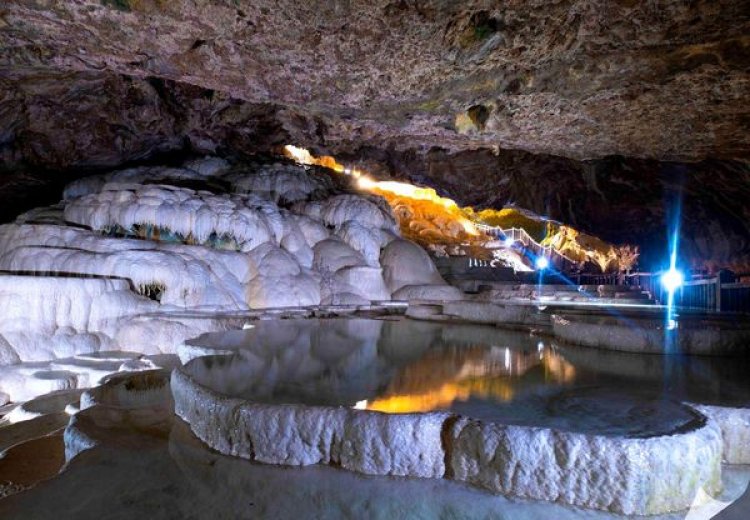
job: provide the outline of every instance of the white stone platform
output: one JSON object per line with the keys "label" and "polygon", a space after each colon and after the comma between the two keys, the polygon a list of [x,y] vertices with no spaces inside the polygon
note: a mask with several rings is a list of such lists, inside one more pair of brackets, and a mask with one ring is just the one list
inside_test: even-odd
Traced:
{"label": "white stone platform", "polygon": [[540,428],[481,422],[446,413],[388,414],[342,407],[266,404],[224,396],[198,383],[191,377],[189,365],[173,370],[171,385],[176,414],[188,423],[195,434],[213,449],[225,454],[265,463],[298,466],[314,464],[328,464],[365,474],[454,479],[500,494],[553,501],[626,514],[655,514],[689,508],[701,493],[712,495],[721,491],[720,469],[723,445],[719,423],[698,413],[690,426],[666,435],[642,438],[591,435]]}

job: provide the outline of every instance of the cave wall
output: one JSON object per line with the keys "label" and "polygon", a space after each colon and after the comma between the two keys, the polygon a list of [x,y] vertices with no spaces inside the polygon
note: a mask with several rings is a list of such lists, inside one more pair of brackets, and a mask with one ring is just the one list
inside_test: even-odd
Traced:
{"label": "cave wall", "polygon": [[56,170],[114,167],[129,161],[144,159],[160,153],[188,149],[203,153],[217,153],[224,149],[254,153],[295,141],[310,141],[318,130],[316,121],[306,119],[277,105],[262,103],[252,103],[233,98],[221,92],[152,77],[138,78],[107,72],[90,72],[28,71],[22,70],[0,76],[0,168],[7,170],[29,167]]}
{"label": "cave wall", "polygon": [[[5,222],[31,207],[56,202],[65,183],[90,173],[146,162],[169,164],[173,159],[181,160],[188,154],[216,154],[241,158],[271,152],[287,143],[313,144],[322,150],[324,123],[275,105],[247,103],[207,89],[154,78],[138,79],[112,73],[78,73],[27,75],[4,79],[0,84],[0,217]],[[616,243],[634,243],[642,247],[644,267],[656,266],[664,260],[668,211],[676,195],[683,194],[683,254],[692,264],[710,267],[727,266],[742,271],[750,269],[750,168],[746,162],[709,159],[690,164],[615,156],[590,161],[497,148],[453,152],[438,148],[402,150],[341,142],[334,150],[340,160],[367,170],[380,177],[391,177],[430,186],[464,205],[498,208],[511,203],[576,227]]]}
{"label": "cave wall", "polygon": [[80,177],[131,165],[149,163],[169,164],[182,162],[187,154],[211,154],[245,156],[268,152],[290,142],[312,141],[319,130],[317,121],[300,116],[282,107],[265,103],[251,103],[233,98],[223,93],[158,78],[138,78],[107,72],[69,72],[20,69],[0,74],[0,221],[11,221],[16,215],[33,207],[58,201],[65,183]]}
{"label": "cave wall", "polygon": [[344,157],[354,164],[383,176],[389,176],[432,186],[463,205],[493,208],[514,204],[588,232],[611,242],[639,244],[642,252],[642,267],[653,268],[664,264],[667,254],[667,232],[675,211],[680,211],[681,233],[681,254],[687,265],[712,269],[727,267],[743,272],[750,270],[750,164],[743,161],[724,161],[712,159],[691,163],[670,162],[614,156],[588,161],[513,150],[480,150],[455,153],[434,149],[425,154],[364,147]]}
{"label": "cave wall", "polygon": [[697,263],[750,270],[748,216],[750,138],[750,5],[748,0],[659,0],[651,2],[589,0],[519,1],[372,0],[288,2],[201,0],[87,0],[76,2],[9,0],[0,6],[0,217],[4,222],[32,206],[56,201],[65,182],[84,175],[146,161],[165,163],[192,153],[240,157],[274,151],[279,145],[294,143],[353,162],[378,173],[429,185],[465,204],[491,208],[514,203],[613,241],[639,243],[649,267],[663,258],[668,203],[678,191],[683,192],[683,245],[686,256]]}

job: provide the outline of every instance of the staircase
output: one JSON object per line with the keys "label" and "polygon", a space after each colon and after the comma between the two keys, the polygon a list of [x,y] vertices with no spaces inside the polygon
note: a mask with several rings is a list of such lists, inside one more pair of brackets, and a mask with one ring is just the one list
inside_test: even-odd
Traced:
{"label": "staircase", "polygon": [[521,243],[526,250],[530,251],[533,255],[546,257],[554,267],[561,271],[569,271],[579,265],[579,263],[568,257],[558,252],[550,246],[544,246],[538,242],[532,237],[522,228],[514,228],[504,229],[499,227],[482,224],[475,224],[476,228],[489,236],[502,240],[508,238],[512,239],[514,243]]}

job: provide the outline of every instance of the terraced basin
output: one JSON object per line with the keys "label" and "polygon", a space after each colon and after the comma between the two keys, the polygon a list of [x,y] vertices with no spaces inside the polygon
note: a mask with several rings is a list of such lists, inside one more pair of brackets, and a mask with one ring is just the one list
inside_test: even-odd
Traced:
{"label": "terraced basin", "polygon": [[[555,347],[541,338],[486,327],[408,321],[344,320],[263,321],[255,329],[203,335],[180,348],[180,355],[188,364],[173,371],[171,383],[176,412],[206,444],[222,453],[270,464],[296,465],[327,464],[366,474],[454,479],[500,494],[560,502],[627,514],[656,514],[688,508],[698,497],[719,493],[723,443],[720,422],[682,401],[694,384],[664,385],[671,377],[649,378],[627,373],[617,374],[617,363],[604,370],[595,363],[578,362],[571,351],[588,360],[583,351]],[[723,395],[731,394],[733,407],[748,397],[740,384],[732,394],[730,382]],[[710,398],[712,406],[722,402],[720,393]],[[691,374],[695,367],[687,365],[678,369]],[[673,379],[685,382],[684,372]]]}

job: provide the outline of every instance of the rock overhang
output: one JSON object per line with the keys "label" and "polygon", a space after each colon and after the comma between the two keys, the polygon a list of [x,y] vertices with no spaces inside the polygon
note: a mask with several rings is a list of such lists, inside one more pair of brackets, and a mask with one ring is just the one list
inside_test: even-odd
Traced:
{"label": "rock overhang", "polygon": [[705,266],[744,269],[750,264],[743,203],[748,183],[748,17],[743,2],[685,4],[668,0],[656,5],[627,2],[563,2],[552,5],[518,4],[499,9],[482,4],[377,2],[362,6],[314,2],[277,8],[257,2],[205,2],[200,9],[186,2],[127,1],[45,5],[18,1],[6,2],[0,26],[0,105],[0,167],[11,173],[3,191],[21,206],[15,213],[28,208],[29,185],[54,185],[62,169],[69,180],[92,168],[114,167],[163,153],[253,154],[292,143],[370,163],[384,173],[430,185],[464,205],[498,207],[513,202],[616,243],[638,243],[651,263],[658,263],[661,252],[650,244],[664,232],[664,197],[686,177],[686,256]]}
{"label": "rock overhang", "polygon": [[684,161],[707,158],[747,159],[750,149],[741,129],[747,129],[748,16],[742,2],[687,4],[669,0],[656,5],[625,2],[565,2],[554,4],[523,3],[496,9],[476,3],[460,4],[432,1],[417,6],[383,0],[365,5],[310,2],[277,8],[260,2],[206,2],[199,8],[188,2],[140,2],[128,1],[41,5],[12,0],[6,4],[0,29],[6,77],[34,71],[122,74],[134,78],[155,78],[159,90],[165,81],[197,86],[196,93],[230,105],[232,99],[271,106],[314,124],[306,144],[335,148],[337,143],[373,141],[403,149],[438,146],[453,151],[492,146],[587,159],[614,155]]}

